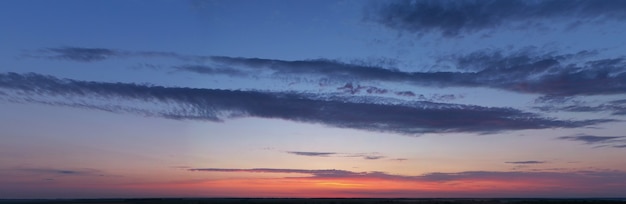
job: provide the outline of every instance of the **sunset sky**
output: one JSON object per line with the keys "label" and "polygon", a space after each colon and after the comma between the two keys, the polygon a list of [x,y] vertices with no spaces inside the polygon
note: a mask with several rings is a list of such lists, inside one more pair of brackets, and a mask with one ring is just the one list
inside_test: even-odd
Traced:
{"label": "sunset sky", "polygon": [[389,1],[343,0],[88,0],[0,0],[0,198],[227,197],[626,197],[626,13],[626,0]]}

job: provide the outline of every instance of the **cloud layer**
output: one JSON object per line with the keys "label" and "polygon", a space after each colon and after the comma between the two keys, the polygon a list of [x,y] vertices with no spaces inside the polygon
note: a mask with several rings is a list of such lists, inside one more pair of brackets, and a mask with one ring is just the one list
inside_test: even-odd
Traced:
{"label": "cloud layer", "polygon": [[453,37],[476,32],[514,25],[520,26],[527,29],[550,24],[560,20],[572,24],[595,23],[610,20],[620,21],[626,19],[626,2],[618,0],[544,0],[540,1],[512,0],[503,1],[493,0],[484,0],[480,1],[470,0],[446,1],[422,0],[414,0],[410,1],[393,1],[373,9],[367,13],[366,19],[380,24],[391,29],[421,34],[434,32],[446,37]]}
{"label": "cloud layer", "polygon": [[[481,87],[498,89],[522,93],[532,93],[555,96],[626,94],[626,61],[624,57],[598,59],[588,59],[598,53],[593,50],[586,50],[571,54],[558,54],[541,52],[532,47],[512,51],[494,50],[481,50],[466,54],[457,54],[440,57],[439,61],[451,62],[456,67],[456,71],[423,71],[409,72],[396,69],[385,68],[381,66],[353,64],[328,59],[296,60],[290,61],[286,60],[217,56],[193,56],[167,52],[134,52],[95,48],[63,47],[65,48],[47,48],[42,57],[87,62],[102,60],[113,57],[161,57],[172,58],[188,62],[192,61],[212,64],[187,64],[171,67],[175,71],[181,71],[194,73],[238,77],[253,75],[263,72],[276,76],[283,76],[297,78],[323,78],[348,82],[337,90],[353,94],[361,91],[373,94],[393,93],[404,96],[415,96],[415,93],[409,91],[391,90],[370,86],[352,85],[353,81],[371,81],[410,84],[417,86],[442,87]],[[624,112],[621,108],[616,113]]]}
{"label": "cloud layer", "polygon": [[187,119],[217,121],[237,117],[253,117],[282,119],[291,121],[323,124],[336,127],[409,134],[436,132],[478,132],[485,133],[510,130],[581,127],[614,121],[606,119],[573,121],[545,118],[533,113],[525,112],[511,108],[496,108],[467,105],[421,102],[394,104],[382,102],[375,98],[352,100],[345,98],[322,98],[312,94],[222,90],[155,86],[123,83],[108,83],[71,80],[36,74],[0,73],[0,87],[8,92],[5,100],[20,102],[32,102],[102,110],[114,112],[128,112],[173,119]]}

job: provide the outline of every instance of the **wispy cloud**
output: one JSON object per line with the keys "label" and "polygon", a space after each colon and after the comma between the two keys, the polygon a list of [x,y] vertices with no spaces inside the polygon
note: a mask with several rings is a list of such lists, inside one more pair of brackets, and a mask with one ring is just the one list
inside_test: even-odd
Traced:
{"label": "wispy cloud", "polygon": [[68,47],[62,48],[50,48],[45,50],[56,54],[49,58],[55,59],[59,59],[76,61],[87,62],[99,61],[107,59],[113,57],[117,57],[124,54],[119,51],[109,49],[99,48],[90,48]]}
{"label": "wispy cloud", "polygon": [[579,135],[575,136],[563,136],[558,138],[558,139],[576,141],[581,141],[586,143],[587,144],[592,144],[610,142],[616,141],[620,139],[626,137],[624,136],[603,136],[583,135]]}
{"label": "wispy cloud", "polygon": [[605,119],[582,120],[576,121],[545,118],[539,115],[510,108],[480,107],[482,106],[423,102],[401,103],[386,103],[378,98],[324,98],[313,94],[223,90],[156,86],[127,83],[113,83],[82,81],[63,79],[31,73],[27,74],[6,73],[0,75],[0,88],[11,93],[3,99],[11,101],[37,102],[55,105],[63,105],[84,108],[105,110],[113,112],[127,112],[173,119],[184,119],[218,121],[238,117],[276,118],[299,122],[318,123],[336,127],[409,134],[436,132],[473,132],[486,133],[511,130],[583,127],[617,120]]}
{"label": "wispy cloud", "polygon": [[317,170],[299,169],[278,169],[266,168],[244,169],[233,169],[211,168],[194,168],[192,169],[187,169],[190,171],[216,172],[237,172],[260,173],[290,173],[311,175],[315,177],[333,178],[342,177],[353,177],[366,175],[369,173],[363,173],[332,169]]}
{"label": "wispy cloud", "polygon": [[504,163],[511,164],[542,164],[547,162],[543,161],[537,161],[533,160],[530,160],[526,161],[509,161]]}
{"label": "wispy cloud", "polygon": [[566,136],[558,137],[557,139],[573,141],[579,141],[585,143],[583,144],[592,145],[601,145],[597,147],[608,147],[623,148],[626,143],[626,136],[606,136],[584,135],[575,135],[573,136]]}
{"label": "wispy cloud", "polygon": [[443,1],[415,0],[413,1],[392,1],[381,5],[377,5],[366,13],[366,20],[375,22],[391,29],[421,34],[432,33],[438,33],[445,37],[454,37],[486,30],[491,30],[504,27],[509,29],[511,25],[517,25],[527,29],[548,25],[556,20],[564,21],[573,25],[611,20],[620,21],[626,19],[626,2],[618,0],[544,0],[540,1],[510,0],[505,1],[491,0],[474,1],[470,0]]}
{"label": "wispy cloud", "polygon": [[[583,102],[572,99],[568,101],[564,100],[560,100],[544,103],[540,106],[532,107],[538,110],[545,111],[555,111],[578,112],[609,112],[613,115],[619,116],[626,115],[626,100],[617,100],[609,101],[599,105],[588,105]],[[572,100],[574,102],[568,102]]]}
{"label": "wispy cloud", "polygon": [[376,160],[380,159],[387,158],[387,157],[375,152],[371,153],[349,153],[327,152],[319,152],[299,151],[286,151],[286,153],[301,156],[322,157],[357,157],[362,158],[368,160]]}
{"label": "wispy cloud", "polygon": [[185,55],[172,52],[148,51],[131,51],[115,49],[101,48],[71,47],[66,47],[46,48],[34,51],[27,52],[23,54],[23,57],[49,59],[64,60],[80,62],[94,62],[118,58],[138,57],[151,58],[168,58],[187,61],[201,62],[207,60],[207,57],[201,56]]}
{"label": "wispy cloud", "polygon": [[215,68],[210,66],[202,65],[184,65],[180,66],[177,66],[173,67],[176,71],[193,72],[191,73],[204,74],[213,75],[218,74],[231,76],[240,77],[248,76],[248,73],[240,70],[228,68]]}
{"label": "wispy cloud", "polygon": [[17,168],[12,170],[21,173],[38,174],[42,175],[55,176],[86,176],[97,175],[95,176],[101,175],[99,171],[91,169],[66,169],[46,168]]}
{"label": "wispy cloud", "polygon": [[339,153],[331,152],[311,152],[293,151],[287,151],[287,153],[302,156],[310,156],[325,157],[338,154]]}

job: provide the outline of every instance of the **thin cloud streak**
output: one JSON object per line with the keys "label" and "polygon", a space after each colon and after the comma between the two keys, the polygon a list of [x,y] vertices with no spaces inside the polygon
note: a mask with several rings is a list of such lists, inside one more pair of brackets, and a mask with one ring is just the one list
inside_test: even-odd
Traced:
{"label": "thin cloud streak", "polygon": [[22,55],[22,57],[62,60],[81,62],[95,62],[118,58],[140,57],[147,58],[169,58],[184,61],[202,62],[207,60],[207,57],[199,56],[187,55],[171,52],[149,51],[130,51],[114,49],[100,48],[72,47],[67,46],[66,47],[46,48],[35,51],[27,52]]}
{"label": "thin cloud streak", "polygon": [[178,66],[172,67],[176,70],[174,71],[190,72],[199,74],[214,75],[225,75],[233,77],[245,77],[249,74],[240,70],[239,70],[227,68],[216,68],[208,66],[202,65],[181,65],[183,66]]}
{"label": "thin cloud streak", "polygon": [[542,164],[547,162],[543,161],[538,161],[530,160],[528,161],[512,161],[506,162],[504,163],[511,164]]}
{"label": "thin cloud streak", "polygon": [[21,173],[37,174],[46,175],[67,176],[86,176],[99,175],[99,171],[91,169],[66,169],[44,168],[15,168],[17,169],[12,169],[13,171]]}
{"label": "thin cloud streak", "polygon": [[555,102],[549,102],[545,105],[537,106],[532,108],[542,111],[553,112],[561,111],[570,112],[590,112],[594,113],[601,112],[609,112],[615,116],[622,116],[626,115],[626,102],[623,100],[619,100],[609,101],[604,103],[600,105],[586,105],[582,102],[578,101],[574,101],[569,104],[565,103],[566,98],[563,100],[559,100]]}
{"label": "thin cloud streak", "polygon": [[287,151],[287,153],[296,155],[301,156],[312,156],[321,157],[325,157],[333,155],[334,155],[338,154],[334,152],[310,152],[292,151]]}
{"label": "thin cloud streak", "polygon": [[544,0],[540,1],[510,0],[505,1],[491,0],[474,1],[470,0],[444,1],[415,0],[411,1],[393,1],[380,5],[373,5],[365,14],[364,20],[377,23],[390,29],[422,35],[430,33],[440,34],[444,37],[457,37],[478,32],[500,28],[512,28],[511,25],[516,25],[527,30],[536,28],[560,21],[567,23],[571,26],[609,21],[621,21],[626,19],[626,2],[618,0]]}
{"label": "thin cloud streak", "polygon": [[380,159],[387,158],[387,157],[374,152],[375,153],[349,153],[327,152],[318,152],[298,151],[286,151],[286,153],[300,156],[319,157],[358,157],[362,158],[366,160],[376,160]]}
{"label": "thin cloud streak", "polygon": [[582,135],[566,136],[559,137],[556,139],[572,141],[577,141],[582,142],[587,145],[601,145],[595,147],[606,147],[623,148],[626,143],[626,136],[602,136],[588,135],[584,135],[580,134]]}

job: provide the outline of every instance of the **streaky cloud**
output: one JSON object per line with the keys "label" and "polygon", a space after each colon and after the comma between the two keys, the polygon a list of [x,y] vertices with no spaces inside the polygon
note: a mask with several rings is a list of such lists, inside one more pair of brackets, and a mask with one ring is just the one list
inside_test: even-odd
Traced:
{"label": "streaky cloud", "polygon": [[63,175],[68,176],[85,176],[100,175],[99,171],[91,169],[66,169],[46,168],[17,168],[11,170],[22,173],[38,174],[47,175],[55,175],[59,176]]}
{"label": "streaky cloud", "polygon": [[311,152],[293,151],[287,151],[287,153],[302,156],[315,156],[324,157],[334,155],[338,153],[333,152]]}
{"label": "streaky cloud", "polygon": [[609,112],[613,115],[618,116],[622,116],[626,115],[626,103],[613,103],[611,100],[607,103],[593,106],[581,104],[566,105],[558,104],[552,104],[534,107],[533,108],[543,111],[556,112],[554,111],[577,112]]}
{"label": "streaky cloud", "polygon": [[585,143],[583,144],[592,145],[601,145],[596,147],[608,147],[623,148],[624,145],[626,145],[626,136],[602,136],[590,135],[586,135],[580,134],[582,135],[566,136],[559,137],[556,139],[574,141],[579,141]]}
{"label": "streaky cloud", "polygon": [[602,136],[584,135],[579,135],[575,136],[564,136],[557,138],[559,139],[576,141],[580,141],[584,142],[588,144],[601,143],[601,142],[614,141],[615,139],[624,138],[624,136]]}
{"label": "streaky cloud", "polygon": [[303,169],[281,169],[265,168],[243,169],[234,169],[212,168],[193,168],[187,170],[192,171],[215,172],[236,172],[259,173],[288,173],[305,174],[312,175],[316,177],[347,177],[363,175],[368,173],[361,173],[348,171],[344,170],[330,169],[315,170]]}
{"label": "streaky cloud", "polygon": [[380,155],[381,154],[375,152],[373,153],[350,153],[328,152],[320,152],[298,151],[286,151],[286,153],[300,156],[321,157],[358,157],[362,158],[366,160],[376,160],[386,158],[386,156]]}
{"label": "streaky cloud", "polygon": [[537,114],[510,108],[482,107],[481,106],[424,102],[417,102],[409,104],[396,104],[377,102],[378,97],[363,101],[356,101],[339,98],[321,98],[313,94],[285,92],[240,91],[193,88],[169,87],[128,83],[110,83],[72,80],[31,73],[27,74],[5,73],[0,75],[0,88],[12,92],[4,99],[11,101],[37,102],[75,107],[106,110],[112,112],[139,112],[143,115],[182,120],[222,121],[229,118],[250,117],[281,119],[298,122],[323,124],[335,127],[406,134],[434,133],[439,132],[466,132],[489,133],[512,130],[583,127],[602,123],[618,121],[613,119],[571,120],[560,120],[542,117]]}
{"label": "streaky cloud", "polygon": [[66,60],[80,62],[95,62],[117,58],[139,57],[150,58],[169,58],[184,61],[202,62],[207,60],[208,58],[204,56],[185,55],[173,52],[149,51],[129,51],[116,49],[100,48],[95,48],[77,47],[65,46],[67,47],[46,48],[23,54],[24,57],[49,59]]}
{"label": "streaky cloud", "polygon": [[437,0],[413,0],[411,1],[391,1],[381,5],[374,5],[366,13],[365,20],[378,23],[390,29],[419,34],[436,33],[446,37],[455,37],[487,30],[494,30],[502,28],[511,28],[511,25],[522,25],[526,29],[530,29],[560,21],[573,25],[589,23],[596,23],[606,21],[622,21],[626,19],[626,2],[618,0],[544,0],[538,1],[516,0],[482,0],[478,1],[474,0],[441,1]]}
{"label": "streaky cloud", "polygon": [[526,161],[509,161],[504,163],[511,164],[542,164],[547,162],[543,161],[537,161],[533,160],[530,160]]}
{"label": "streaky cloud", "polygon": [[323,59],[299,60],[293,60],[293,61],[273,59],[234,57],[221,56],[213,56],[209,58],[214,62],[219,64],[256,69],[260,69],[273,70],[276,74],[295,75],[307,74],[316,75],[329,76],[333,78],[346,79],[375,80],[391,81],[406,80],[410,80],[410,74],[402,71],[384,68],[377,66],[367,66],[363,65],[346,63],[335,60]]}
{"label": "streaky cloud", "polygon": [[45,50],[57,54],[49,58],[56,59],[69,60],[83,62],[89,62],[100,61],[115,57],[123,55],[120,51],[102,48],[91,48],[69,47],[64,47],[62,48],[49,48]]}
{"label": "streaky cloud", "polygon": [[376,160],[381,159],[386,157],[384,156],[364,156],[363,158],[367,160]]}
{"label": "streaky cloud", "polygon": [[225,68],[216,68],[204,65],[181,65],[183,66],[178,66],[172,67],[177,71],[190,72],[199,74],[214,75],[224,75],[236,77],[241,77],[248,76],[248,73],[241,71],[241,70]]}

